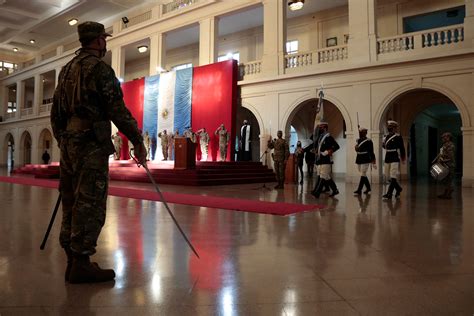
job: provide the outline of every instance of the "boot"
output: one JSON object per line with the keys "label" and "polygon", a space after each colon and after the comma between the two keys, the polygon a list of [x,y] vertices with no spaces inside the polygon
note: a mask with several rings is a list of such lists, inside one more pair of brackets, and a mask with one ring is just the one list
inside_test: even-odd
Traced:
{"label": "boot", "polygon": [[328,196],[333,197],[338,194],[339,194],[338,188],[337,187],[334,181],[332,180],[334,179],[329,179],[327,182],[329,187],[331,188],[332,192],[332,193]]}
{"label": "boot", "polygon": [[387,200],[392,198],[392,195],[395,188],[394,181],[395,180],[396,182],[396,180],[392,178],[386,194],[385,193],[382,197],[383,200]]}
{"label": "boot", "polygon": [[102,269],[96,264],[90,262],[89,256],[85,255],[80,255],[74,254],[72,263],[69,275],[69,283],[91,283],[111,281],[115,278],[115,274],[114,270],[110,269]]}
{"label": "boot", "polygon": [[314,191],[310,193],[317,198],[319,198],[323,187],[326,183],[326,180],[321,178],[320,177],[320,181],[318,181],[317,186]]}
{"label": "boot", "polygon": [[353,192],[355,196],[357,195],[361,195],[362,191],[362,189],[365,183],[364,181],[364,177],[360,177],[360,179],[357,190]]}
{"label": "boot", "polygon": [[321,179],[319,175],[318,175],[316,179],[316,182],[314,188],[311,193],[312,194],[314,195],[316,192],[319,185],[321,181]]}
{"label": "boot", "polygon": [[367,176],[364,176],[366,177],[362,177],[364,178],[364,182],[366,187],[366,191],[365,189],[364,194],[370,194],[371,190],[371,186],[369,180]]}
{"label": "boot", "polygon": [[69,276],[73,260],[73,254],[70,248],[64,248],[67,258],[67,265],[65,273],[65,281],[69,282]]}
{"label": "boot", "polygon": [[392,179],[394,180],[394,186],[396,191],[395,198],[398,199],[400,198],[400,193],[402,192],[402,188],[399,184],[396,179]]}

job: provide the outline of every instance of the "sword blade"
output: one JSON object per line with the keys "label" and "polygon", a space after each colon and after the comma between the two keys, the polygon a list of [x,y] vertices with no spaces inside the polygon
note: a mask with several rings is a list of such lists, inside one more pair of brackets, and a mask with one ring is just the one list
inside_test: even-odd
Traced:
{"label": "sword blade", "polygon": [[172,212],[169,207],[163,195],[150,172],[146,164],[143,165],[143,166],[150,180],[151,181],[160,197],[161,201],[165,206],[169,214],[173,220],[176,226],[187,243],[195,255],[200,259],[199,255],[190,241],[180,226],[177,220]]}

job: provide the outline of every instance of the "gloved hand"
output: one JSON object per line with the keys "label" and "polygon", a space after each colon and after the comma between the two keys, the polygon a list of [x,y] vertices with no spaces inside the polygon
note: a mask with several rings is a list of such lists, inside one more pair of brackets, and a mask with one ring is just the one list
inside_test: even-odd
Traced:
{"label": "gloved hand", "polygon": [[134,153],[135,157],[141,165],[144,165],[146,162],[147,152],[143,142],[141,142],[137,144],[134,144]]}

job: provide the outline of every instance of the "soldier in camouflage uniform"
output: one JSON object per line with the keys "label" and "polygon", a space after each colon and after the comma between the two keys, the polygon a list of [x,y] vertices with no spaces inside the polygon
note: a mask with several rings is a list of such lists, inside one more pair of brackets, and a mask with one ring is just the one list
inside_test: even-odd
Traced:
{"label": "soldier in camouflage uniform", "polygon": [[275,187],[277,189],[283,189],[284,187],[285,175],[285,171],[286,163],[290,154],[289,151],[289,146],[287,141],[282,138],[282,132],[281,130],[277,132],[277,139],[268,141],[268,149],[274,149],[274,153],[272,155],[274,162],[274,167],[278,183]]}
{"label": "soldier in camouflage uniform", "polygon": [[168,149],[170,141],[169,136],[167,133],[167,131],[166,129],[164,130],[158,134],[158,136],[161,140],[162,152],[163,156],[163,160],[168,160]]}
{"label": "soldier in camouflage uniform", "polygon": [[219,128],[215,131],[215,135],[219,135],[219,149],[221,161],[225,161],[226,159],[228,143],[230,138],[230,136],[224,125],[225,124],[221,124]]}
{"label": "soldier in camouflage uniform", "polygon": [[79,39],[82,46],[76,53],[75,57],[62,68],[55,93],[51,113],[51,123],[54,135],[59,145],[61,153],[60,164],[60,190],[62,198],[63,217],[60,236],[60,244],[64,248],[68,258],[65,279],[71,283],[99,282],[112,280],[115,276],[113,269],[102,269],[95,263],[91,263],[89,257],[95,253],[97,240],[105,221],[108,183],[108,157],[115,151],[111,139],[111,121],[131,140],[135,147],[135,154],[141,163],[146,163],[146,151],[135,120],[125,106],[120,85],[111,67],[100,59],[106,54],[106,37],[111,35],[106,33],[103,25],[95,22],[85,22],[78,26]]}
{"label": "soldier in camouflage uniform", "polygon": [[449,172],[447,176],[441,182],[445,187],[444,193],[438,196],[438,198],[445,199],[451,199],[451,195],[453,191],[453,180],[455,172],[455,149],[454,145],[452,141],[452,134],[448,132],[444,132],[441,137],[443,143],[439,153],[437,161],[444,164],[449,168]]}
{"label": "soldier in camouflage uniform", "polygon": [[208,155],[208,150],[210,138],[205,128],[203,128],[197,131],[196,132],[196,133],[199,137],[201,152],[201,160],[203,161],[207,161]]}

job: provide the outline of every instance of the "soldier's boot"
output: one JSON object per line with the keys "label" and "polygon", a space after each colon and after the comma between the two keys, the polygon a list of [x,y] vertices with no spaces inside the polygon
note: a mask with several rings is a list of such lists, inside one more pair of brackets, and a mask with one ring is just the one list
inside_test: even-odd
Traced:
{"label": "soldier's boot", "polygon": [[324,193],[331,191],[330,190],[329,181],[326,181],[324,186],[323,187],[323,188],[321,192]]}
{"label": "soldier's boot", "polygon": [[67,264],[65,272],[65,281],[69,282],[69,273],[70,275],[71,268],[73,261],[73,255],[72,251],[68,248],[64,248],[67,258]]}
{"label": "soldier's boot", "polygon": [[353,192],[354,196],[361,195],[362,191],[362,189],[365,183],[363,177],[360,177],[360,179],[357,190]]}
{"label": "soldier's boot", "polygon": [[391,199],[392,197],[393,192],[395,188],[394,181],[395,180],[396,182],[396,180],[392,178],[390,182],[389,186],[387,190],[387,193],[382,196],[382,199],[385,200]]}
{"label": "soldier's boot", "polygon": [[364,194],[370,194],[371,190],[371,186],[369,180],[367,176],[362,177],[364,178],[364,182],[366,187],[366,191],[365,189]]}
{"label": "soldier's boot", "polygon": [[317,186],[313,192],[311,192],[312,195],[316,197],[314,198],[319,198],[324,185],[325,185],[327,180],[320,178],[320,181],[318,181]]}
{"label": "soldier's boot", "polygon": [[313,194],[313,196],[316,192],[319,185],[321,181],[321,179],[319,175],[318,175],[316,179],[316,183],[313,190],[312,190],[311,194]]}
{"label": "soldier's boot", "polygon": [[334,181],[332,180],[334,179],[329,179],[327,182],[328,185],[332,191],[332,193],[328,196],[333,197],[338,194],[339,194],[338,188],[337,187]]}
{"label": "soldier's boot", "polygon": [[115,278],[115,274],[114,270],[110,269],[102,269],[96,264],[90,262],[89,256],[85,255],[74,255],[69,275],[69,283],[93,283],[110,281]]}
{"label": "soldier's boot", "polygon": [[395,190],[396,191],[395,198],[398,199],[400,198],[400,194],[402,191],[402,187],[401,187],[396,179],[392,179],[394,180],[394,184]]}

